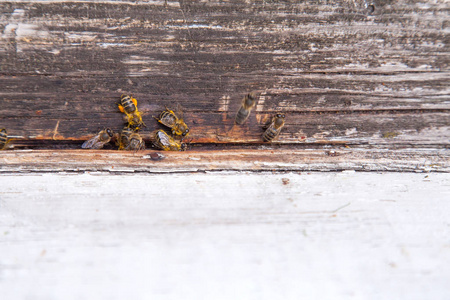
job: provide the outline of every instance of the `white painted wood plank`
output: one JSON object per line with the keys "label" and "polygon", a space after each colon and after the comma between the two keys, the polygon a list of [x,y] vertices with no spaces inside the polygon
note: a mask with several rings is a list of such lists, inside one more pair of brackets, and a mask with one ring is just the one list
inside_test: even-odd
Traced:
{"label": "white painted wood plank", "polygon": [[0,175],[0,295],[4,299],[249,299],[450,299],[448,284],[450,277],[450,173],[343,173],[292,173],[280,174],[258,173],[162,174],[106,175],[102,173],[70,174]]}

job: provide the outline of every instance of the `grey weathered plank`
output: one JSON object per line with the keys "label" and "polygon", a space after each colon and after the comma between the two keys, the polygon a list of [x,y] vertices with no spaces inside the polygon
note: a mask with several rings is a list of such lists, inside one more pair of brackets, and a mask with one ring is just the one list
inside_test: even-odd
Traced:
{"label": "grey weathered plank", "polygon": [[34,150],[0,151],[0,172],[80,172],[93,171],[117,173],[130,172],[156,173],[222,171],[228,170],[239,171],[337,171],[348,170],[365,171],[450,172],[450,151],[446,150],[405,149],[395,150],[355,149],[344,147],[338,149],[320,150],[268,149],[264,147],[254,150],[245,149],[227,150],[216,150],[198,151],[194,148],[187,152],[165,152],[163,160],[152,160],[150,155],[156,151],[152,150],[134,152],[106,150]]}
{"label": "grey weathered plank", "polygon": [[336,300],[359,299],[428,299],[445,300],[450,298],[448,286],[450,255],[448,249],[450,197],[450,174],[418,174],[341,172],[337,173],[289,172],[285,174],[225,172],[210,174],[157,174],[109,175],[92,172],[81,174],[1,174],[0,245],[0,292],[3,299],[121,300],[125,297],[138,300],[151,299],[204,299],[287,300],[310,299]]}

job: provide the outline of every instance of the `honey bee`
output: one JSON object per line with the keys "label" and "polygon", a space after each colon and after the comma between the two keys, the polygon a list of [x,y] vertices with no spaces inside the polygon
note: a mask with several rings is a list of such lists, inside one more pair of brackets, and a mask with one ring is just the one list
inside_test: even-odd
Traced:
{"label": "honey bee", "polygon": [[101,149],[104,145],[110,141],[113,136],[113,132],[111,129],[107,128],[98,133],[98,134],[89,140],[84,142],[81,147],[84,149]]}
{"label": "honey bee", "polygon": [[142,117],[137,107],[137,100],[134,98],[128,95],[123,94],[120,99],[120,103],[118,103],[119,110],[123,113],[125,113],[126,117],[124,119],[128,122],[128,126],[133,128],[135,129],[139,129],[139,127],[146,127],[145,123],[143,122]]}
{"label": "honey bee", "polygon": [[162,130],[158,130],[155,134],[154,141],[155,142],[153,142],[156,147],[165,151],[185,151],[187,147],[187,145],[181,141],[180,142],[175,140],[164,131]]}
{"label": "honey bee", "polygon": [[285,115],[280,113],[276,115],[273,118],[271,123],[264,133],[262,137],[264,141],[269,142],[270,142],[279,135],[279,134],[285,123]]}
{"label": "honey bee", "polygon": [[240,108],[237,113],[236,116],[235,120],[236,124],[242,125],[247,119],[249,116],[253,108],[257,103],[259,97],[259,93],[254,91],[249,93],[242,99],[242,103]]}
{"label": "honey bee", "polygon": [[5,149],[7,144],[8,144],[9,140],[8,142],[8,137],[6,129],[5,130],[4,128],[0,130],[0,150],[1,150]]}
{"label": "honey bee", "polygon": [[139,133],[136,132],[132,129],[128,127],[124,127],[120,134],[118,139],[116,143],[119,147],[119,150],[136,150],[134,151],[146,149],[145,148],[145,143]]}
{"label": "honey bee", "polygon": [[171,110],[166,107],[166,110],[161,113],[159,117],[159,119],[155,118],[157,121],[166,126],[172,129],[172,134],[175,135],[180,135],[184,137],[186,137],[189,133],[189,129],[183,119],[183,113],[180,107],[178,106],[177,110],[178,116]]}
{"label": "honey bee", "polygon": [[131,150],[129,151],[135,150],[133,151],[144,150],[145,148],[145,143],[139,133],[135,132],[129,136],[129,142],[128,146],[123,149],[126,150]]}
{"label": "honey bee", "polygon": [[130,136],[133,134],[134,130],[128,127],[124,127],[121,132],[118,139],[116,140],[116,144],[119,148],[117,149],[121,150],[124,150],[129,144]]}

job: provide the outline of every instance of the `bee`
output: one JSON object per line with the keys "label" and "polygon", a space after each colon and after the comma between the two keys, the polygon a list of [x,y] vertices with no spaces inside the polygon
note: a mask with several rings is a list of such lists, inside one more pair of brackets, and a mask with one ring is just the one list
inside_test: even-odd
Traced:
{"label": "bee", "polygon": [[285,123],[285,115],[283,114],[278,114],[273,117],[273,118],[271,123],[264,133],[262,137],[264,141],[269,142],[270,142],[279,135],[279,134]]}
{"label": "bee", "polygon": [[7,144],[8,144],[9,140],[8,142],[8,137],[6,129],[5,130],[4,128],[0,130],[0,150],[1,150],[5,149]]}
{"label": "bee", "polygon": [[175,140],[164,131],[162,130],[158,130],[155,134],[154,141],[155,142],[153,142],[156,147],[165,151],[185,151],[187,147],[187,145],[181,141],[180,142]]}
{"label": "bee", "polygon": [[166,107],[166,110],[161,113],[159,117],[159,119],[155,118],[158,122],[172,129],[172,134],[175,135],[180,135],[184,137],[186,137],[189,133],[189,129],[183,119],[183,113],[180,107],[178,106],[177,110],[178,116],[171,110]]}
{"label": "bee", "polygon": [[135,132],[129,136],[129,142],[128,146],[123,149],[126,150],[135,150],[133,151],[144,150],[145,148],[145,143],[139,133]]}
{"label": "bee", "polygon": [[136,150],[134,151],[146,149],[145,148],[145,143],[139,133],[136,132],[132,129],[128,127],[124,127],[119,136],[118,140],[117,140],[115,144],[119,146],[119,150]]}
{"label": "bee", "polygon": [[98,133],[98,134],[89,140],[84,142],[81,147],[84,149],[98,149],[102,148],[105,144],[109,142],[113,136],[113,132],[111,129],[107,128]]}
{"label": "bee", "polygon": [[137,100],[134,98],[128,95],[123,94],[120,99],[120,103],[118,103],[119,110],[126,115],[124,118],[128,123],[128,126],[133,128],[138,130],[140,126],[146,127],[145,123],[143,122],[142,117],[137,107]]}
{"label": "bee", "polygon": [[129,144],[130,136],[134,133],[133,129],[132,129],[128,127],[124,127],[121,132],[118,139],[117,138],[116,144],[119,148],[117,149],[121,150],[124,150]]}
{"label": "bee", "polygon": [[242,99],[242,103],[241,106],[236,115],[235,122],[240,125],[244,123],[247,119],[249,116],[253,108],[257,103],[259,97],[259,93],[254,91],[249,93]]}

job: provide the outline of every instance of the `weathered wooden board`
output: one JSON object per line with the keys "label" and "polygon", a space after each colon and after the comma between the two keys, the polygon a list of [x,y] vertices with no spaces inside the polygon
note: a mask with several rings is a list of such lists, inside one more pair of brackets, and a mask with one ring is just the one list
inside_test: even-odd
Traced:
{"label": "weathered wooden board", "polygon": [[[279,139],[281,143],[315,145],[343,143],[388,148],[407,146],[447,148],[450,143],[450,117],[448,19],[450,7],[446,1],[364,1],[352,0],[312,2],[284,1],[141,1],[137,2],[93,1],[80,2],[56,1],[0,2],[0,127],[6,127],[11,135],[19,139],[14,142],[16,147],[48,147],[44,140],[74,148],[105,125],[119,131],[122,126],[121,116],[115,104],[121,93],[134,93],[149,128],[143,132],[146,139],[150,139],[150,132],[159,127],[152,118],[164,108],[179,103],[184,107],[186,119],[192,130],[191,143],[220,143],[225,147],[237,144],[260,143],[262,128],[268,117],[276,111],[287,113],[287,124]],[[264,92],[249,121],[242,127],[233,127],[234,115],[244,94],[257,88]]]}
{"label": "weathered wooden board", "polygon": [[212,174],[105,175],[94,174],[0,174],[0,295],[6,300],[39,299],[93,300],[206,299],[271,300],[275,299],[368,300],[390,299],[425,300],[449,300],[450,257],[449,244],[450,174],[378,173],[343,172],[337,173],[292,173],[280,174],[229,172]]}
{"label": "weathered wooden board", "polygon": [[[393,150],[354,149],[344,148],[337,150],[299,150],[287,149],[269,150],[262,147],[255,150],[244,149],[234,150],[217,150],[178,152],[157,152],[149,150],[136,152],[97,150],[30,150],[4,151],[0,152],[0,173],[29,172],[73,172],[78,173],[91,172],[107,172],[117,174],[124,173],[165,173],[223,171],[265,171],[269,172],[304,171],[339,171],[346,170],[369,171],[442,172],[450,172],[450,151],[444,149],[440,150],[409,149]],[[163,155],[163,160],[152,160],[151,154],[159,153]]]}

